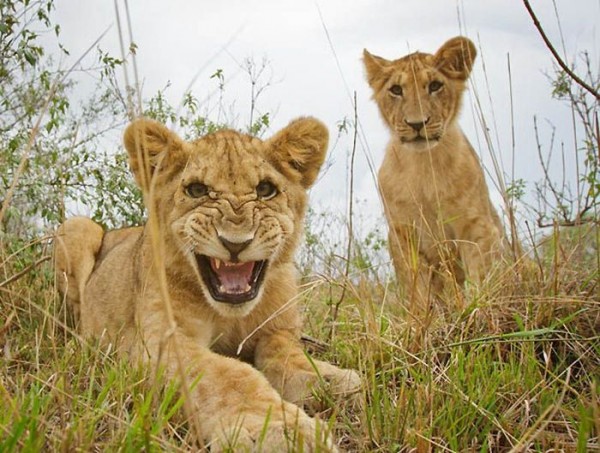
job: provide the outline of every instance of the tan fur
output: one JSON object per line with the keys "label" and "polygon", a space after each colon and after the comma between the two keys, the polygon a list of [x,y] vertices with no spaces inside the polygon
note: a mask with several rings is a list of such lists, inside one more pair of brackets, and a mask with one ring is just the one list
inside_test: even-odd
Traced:
{"label": "tan fur", "polygon": [[[172,378],[178,378],[177,353],[182,359],[190,383],[199,378],[191,394],[202,434],[213,452],[224,448],[235,434],[238,449],[255,448],[268,421],[262,451],[286,451],[287,437],[298,431],[305,451],[336,450],[325,429],[299,407],[311,394],[311,388],[323,378],[339,394],[355,393],[361,383],[357,374],[323,362],[309,360],[299,342],[301,319],[296,305],[298,292],[293,256],[301,236],[303,219],[307,202],[306,190],[313,184],[324,159],[328,141],[327,129],[315,119],[307,118],[295,120],[269,140],[264,141],[230,130],[219,131],[189,144],[160,124],[149,120],[137,120],[126,129],[124,140],[137,182],[148,189],[157,222],[141,227],[103,233],[90,219],[76,218],[68,220],[58,230],[56,255],[57,277],[69,303],[80,305],[82,334],[115,344],[124,354],[153,363],[160,361]],[[203,276],[207,266],[215,266],[218,258],[222,266],[268,260],[260,290],[248,300],[234,304],[216,300]],[[160,281],[164,269],[167,293],[176,325],[172,330]],[[224,289],[226,278],[217,273],[221,285],[210,286],[218,298],[240,289]],[[270,193],[266,180],[277,190]],[[192,187],[200,192],[191,196]]]}
{"label": "tan fur", "polygon": [[411,301],[421,308],[426,304],[430,294],[440,294],[449,282],[463,283],[466,276],[476,282],[483,280],[498,256],[504,237],[502,224],[491,203],[479,159],[459,126],[457,119],[463,94],[476,54],[476,49],[471,41],[462,36],[448,40],[434,55],[419,52],[391,61],[372,55],[365,49],[364,60],[368,80],[383,119],[393,133],[377,178],[390,231],[389,244],[393,261],[399,281],[404,285]]}
{"label": "tan fur", "polygon": [[[57,233],[55,243],[55,253],[56,279],[59,291],[64,295],[67,301],[72,308],[75,319],[79,320],[81,304],[84,296],[86,283],[94,268],[96,257],[100,250],[104,234],[103,228],[87,218],[75,217],[61,225]],[[86,247],[80,247],[83,243]]]}

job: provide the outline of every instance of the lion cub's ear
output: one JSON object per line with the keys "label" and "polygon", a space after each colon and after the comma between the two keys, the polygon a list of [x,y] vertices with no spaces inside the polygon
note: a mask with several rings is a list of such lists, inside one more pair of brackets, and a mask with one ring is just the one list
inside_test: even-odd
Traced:
{"label": "lion cub's ear", "polygon": [[315,118],[308,117],[295,120],[266,142],[268,155],[272,164],[290,179],[298,182],[306,188],[310,187],[316,179],[326,154],[329,137],[328,131],[325,125]]}
{"label": "lion cub's ear", "polygon": [[434,56],[436,67],[449,78],[461,80],[466,80],[469,76],[473,66],[477,53],[476,47],[472,41],[462,36],[458,36],[449,40],[438,50]]}
{"label": "lion cub's ear", "polygon": [[386,68],[390,65],[390,61],[378,56],[372,54],[367,51],[367,49],[363,49],[363,61],[366,70],[368,83],[375,91],[378,91],[387,79],[387,73]]}
{"label": "lion cub's ear", "polygon": [[131,123],[127,128],[124,134],[124,144],[129,156],[129,161],[132,171],[139,186],[143,187],[148,184],[156,167],[166,155],[178,152],[182,149],[183,142],[177,135],[162,124],[153,120],[143,119],[138,119]]}

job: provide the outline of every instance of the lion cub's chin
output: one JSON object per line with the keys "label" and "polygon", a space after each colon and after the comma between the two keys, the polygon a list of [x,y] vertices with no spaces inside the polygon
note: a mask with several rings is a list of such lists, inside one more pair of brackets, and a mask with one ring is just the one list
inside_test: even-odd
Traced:
{"label": "lion cub's chin", "polygon": [[401,140],[402,145],[404,148],[413,152],[425,152],[433,149],[437,147],[440,141],[436,139],[431,140],[421,139],[417,139],[415,140]]}
{"label": "lion cub's chin", "polygon": [[217,301],[212,298],[207,290],[205,290],[206,297],[211,307],[221,316],[227,318],[243,318],[249,315],[259,303],[262,297],[262,288],[255,298],[244,303],[232,304]]}

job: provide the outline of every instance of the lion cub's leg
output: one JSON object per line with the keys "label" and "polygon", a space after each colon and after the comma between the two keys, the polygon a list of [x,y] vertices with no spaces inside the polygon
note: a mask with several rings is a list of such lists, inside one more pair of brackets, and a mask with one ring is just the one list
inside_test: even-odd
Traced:
{"label": "lion cub's leg", "polygon": [[337,452],[326,427],[319,420],[312,418],[298,406],[283,399],[261,372],[249,364],[233,358],[220,355],[212,351],[196,338],[191,338],[178,331],[166,337],[168,322],[160,320],[162,316],[154,314],[141,314],[141,322],[144,335],[144,344],[132,349],[133,356],[155,366],[159,363],[164,366],[168,377],[181,383],[182,371],[189,387],[190,402],[195,406],[196,425],[210,447],[210,452],[253,452],[276,453],[289,451],[320,452]]}
{"label": "lion cub's leg", "polygon": [[357,394],[361,387],[361,380],[358,374],[353,370],[343,369],[323,361],[309,359],[298,341],[289,332],[277,332],[266,336],[258,342],[255,352],[255,366],[266,376],[268,380],[286,401],[301,405],[304,403],[310,409],[316,407],[311,400],[312,390],[321,385],[325,385],[332,395],[339,397]]}
{"label": "lion cub's leg", "polygon": [[103,228],[88,218],[82,217],[75,217],[66,221],[58,228],[55,238],[55,273],[59,292],[64,295],[68,303],[72,308],[76,323],[79,321],[81,305],[85,286],[91,274],[95,264],[96,256],[101,247],[104,234]]}
{"label": "lion cub's leg", "polygon": [[405,291],[409,309],[412,314],[422,316],[429,312],[432,299],[441,293],[443,286],[443,282],[437,272],[439,261],[435,247],[432,241],[427,241],[416,227],[402,226],[395,226],[390,229],[388,240],[390,252],[398,281]]}
{"label": "lion cub's leg", "polygon": [[481,283],[486,277],[494,265],[498,263],[502,256],[503,240],[503,236],[502,229],[496,225],[493,217],[481,215],[476,217],[467,217],[456,220],[456,227],[461,239],[460,246],[461,255],[466,268],[467,274],[470,280],[476,283]]}

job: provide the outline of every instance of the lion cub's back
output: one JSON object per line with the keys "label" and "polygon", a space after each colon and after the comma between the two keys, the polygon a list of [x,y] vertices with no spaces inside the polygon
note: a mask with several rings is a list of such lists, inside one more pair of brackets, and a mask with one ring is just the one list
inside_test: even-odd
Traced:
{"label": "lion cub's back", "polygon": [[134,242],[139,239],[143,231],[143,226],[137,226],[135,227],[130,227],[107,231],[104,236],[101,248],[97,258],[97,262],[96,267],[112,249],[119,245],[126,242]]}
{"label": "lion cub's back", "polygon": [[96,264],[85,290],[84,307],[82,311],[82,330],[84,335],[88,336],[101,337],[105,331],[113,341],[119,336],[126,335],[128,330],[133,326],[135,284],[137,280],[136,268],[139,264],[138,258],[140,251],[143,227],[131,227],[106,232],[104,236],[101,249],[96,258]]}

